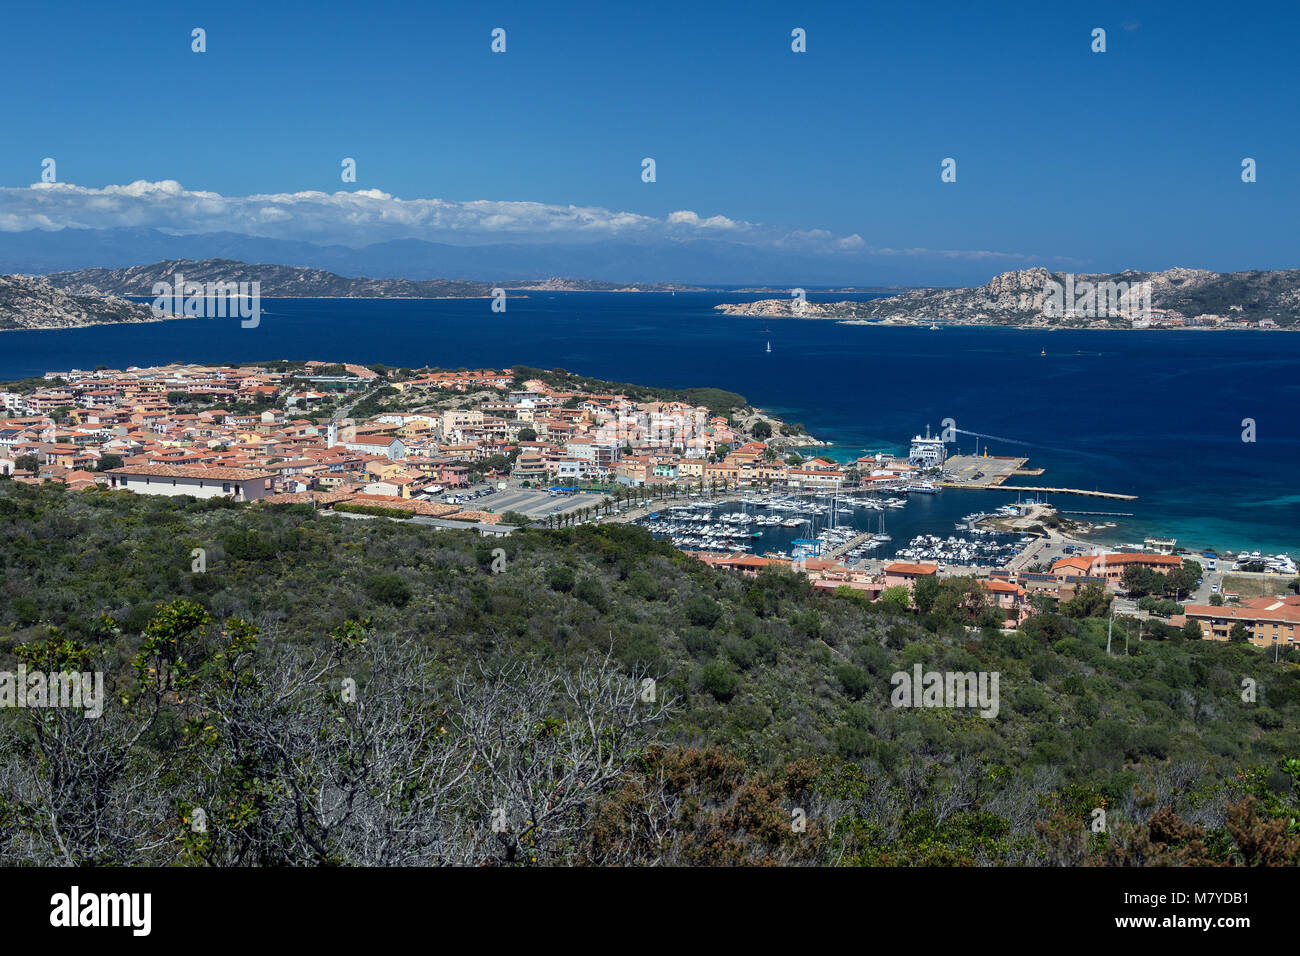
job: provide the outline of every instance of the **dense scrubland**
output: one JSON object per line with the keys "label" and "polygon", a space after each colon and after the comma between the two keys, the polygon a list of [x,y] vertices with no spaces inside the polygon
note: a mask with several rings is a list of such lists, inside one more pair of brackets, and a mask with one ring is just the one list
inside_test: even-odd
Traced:
{"label": "dense scrubland", "polygon": [[[69,709],[0,709],[0,860],[10,864],[370,865],[743,864],[943,865],[1294,864],[1300,861],[1300,664],[1246,644],[1206,642],[1164,626],[1126,634],[1119,620],[1107,655],[1106,597],[1093,592],[1004,633],[960,580],[927,597],[925,614],[844,594],[815,594],[801,576],[775,570],[750,578],[711,569],[630,525],[522,531],[497,541],[380,518],[345,520],[304,507],[237,504],[1,483],[0,488],[0,670],[104,672],[107,702],[99,719]],[[970,709],[894,707],[890,676],[919,664],[926,670],[998,673],[1001,701],[994,720]]]}

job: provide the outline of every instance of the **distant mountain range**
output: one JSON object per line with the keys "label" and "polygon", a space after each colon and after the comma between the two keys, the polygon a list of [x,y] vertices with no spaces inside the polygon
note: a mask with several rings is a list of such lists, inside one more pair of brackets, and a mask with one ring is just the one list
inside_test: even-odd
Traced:
{"label": "distant mountain range", "polygon": [[1176,312],[1189,319],[1206,314],[1255,323],[1268,319],[1280,326],[1300,326],[1300,270],[1282,270],[1217,273],[1205,270],[1179,268],[1162,271],[1067,275],[1039,268],[1003,273],[980,287],[949,289],[911,289],[889,297],[866,301],[806,302],[800,305],[791,297],[721,305],[714,307],[731,315],[919,323],[944,322],[1041,326],[1128,326],[1130,322],[1117,314],[1063,316],[1049,308],[1051,282],[1063,288],[1083,289],[1083,283],[1149,284],[1151,307],[1156,312]]}
{"label": "distant mountain range", "polygon": [[[90,295],[150,296],[156,282],[172,284],[178,273],[187,282],[259,282],[262,297],[451,298],[489,297],[496,283],[464,280],[346,277],[320,269],[260,263],[253,264],[230,259],[171,259],[147,265],[113,269],[99,268],[51,273],[46,277],[50,283],[71,293]],[[499,283],[500,287],[512,290],[563,291],[673,291],[694,288],[670,283],[645,283],[636,285],[581,279],[551,278],[539,280]]]}
{"label": "distant mountain range", "polygon": [[840,287],[937,285],[979,281],[987,275],[987,260],[965,260],[948,256],[888,255],[853,251],[830,255],[797,245],[767,247],[715,239],[669,239],[617,238],[585,243],[515,242],[460,246],[415,239],[393,240],[356,248],[228,233],[172,235],[154,228],[36,230],[0,233],[0,273],[39,274],[93,268],[115,269],[171,259],[221,259],[282,264],[324,270],[348,277],[406,278],[415,281],[439,278],[500,284],[556,275],[577,276],[618,284],[667,282],[706,286]]}
{"label": "distant mountain range", "polygon": [[[320,269],[270,264],[252,264],[230,259],[171,259],[147,265],[57,272],[44,277],[16,275],[0,276],[0,330],[66,328],[108,323],[158,321],[148,303],[136,303],[122,297],[153,297],[155,282],[175,287],[178,274],[188,284],[259,282],[259,295],[268,298],[318,297],[357,298],[470,298],[491,296],[495,283],[465,280],[346,277]],[[498,284],[511,291],[676,291],[696,288],[674,283],[618,283],[584,279],[550,278]]]}

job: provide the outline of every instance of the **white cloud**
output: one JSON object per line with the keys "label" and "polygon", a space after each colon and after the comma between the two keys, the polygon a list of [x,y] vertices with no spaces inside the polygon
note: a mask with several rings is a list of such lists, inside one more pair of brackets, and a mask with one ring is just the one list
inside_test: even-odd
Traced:
{"label": "white cloud", "polygon": [[96,188],[64,183],[38,183],[26,188],[0,187],[0,231],[146,227],[173,234],[232,233],[265,238],[303,240],[359,247],[374,242],[411,238],[463,244],[509,241],[582,242],[609,238],[680,239],[721,238],[750,245],[838,255],[933,256],[944,258],[1025,260],[1033,257],[1024,254],[973,250],[890,249],[869,246],[859,233],[839,237],[823,228],[789,231],[719,215],[703,216],[692,210],[677,210],[662,218],[598,207],[492,200],[403,199],[375,188],[329,193],[317,190],[245,196],[226,196],[210,191],[190,190],[174,180],[142,181]]}
{"label": "white cloud", "polygon": [[682,224],[703,229],[714,230],[747,230],[753,228],[749,223],[738,222],[729,218],[719,215],[707,218],[701,218],[695,211],[684,210],[671,213],[666,220],[671,224]]}
{"label": "white cloud", "polygon": [[666,236],[741,229],[744,225],[722,216],[705,218],[686,210],[662,219],[599,207],[567,206],[519,201],[453,201],[438,199],[403,199],[376,189],[334,192],[311,191],[244,196],[223,196],[214,192],[187,190],[178,182],[168,180],[93,188],[64,183],[39,183],[27,188],[0,188],[0,229],[7,231],[68,228],[104,228],[148,226],[167,232],[190,234],[221,231],[273,238],[306,239],[354,245],[399,238],[481,241],[541,237],[580,240],[626,235]]}

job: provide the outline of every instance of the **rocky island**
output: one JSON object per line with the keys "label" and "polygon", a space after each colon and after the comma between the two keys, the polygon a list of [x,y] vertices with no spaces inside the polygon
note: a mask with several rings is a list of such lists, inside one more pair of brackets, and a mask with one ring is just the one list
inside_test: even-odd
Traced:
{"label": "rocky island", "polygon": [[153,322],[175,317],[168,315],[156,315],[148,305],[134,302],[114,295],[87,295],[68,292],[39,277],[12,275],[0,277],[0,330],[63,329],[105,324]]}
{"label": "rocky island", "polygon": [[[1182,327],[1231,328],[1282,328],[1300,325],[1300,270],[1261,270],[1226,274],[1196,269],[1177,268],[1158,272],[1127,272],[1108,274],[1067,274],[1037,268],[1003,273],[979,288],[922,288],[864,301],[813,302],[791,297],[714,306],[729,315],[777,318],[830,319],[849,323],[983,325],[1031,327],[1122,328]],[[1126,294],[1129,290],[1144,290],[1149,307],[1131,310]],[[1107,302],[1098,291],[1121,289],[1126,293]]]}
{"label": "rocky island", "polygon": [[260,295],[269,298],[490,298],[495,287],[511,291],[591,291],[622,292],[692,290],[696,288],[675,283],[623,283],[560,277],[506,281],[483,281],[440,278],[428,279],[349,277],[319,269],[274,264],[248,263],[231,259],[174,259],[135,267],[111,269],[97,268],[53,273],[46,277],[53,284],[76,294],[95,295],[150,296],[155,283],[171,283],[178,272],[191,282],[260,282]]}

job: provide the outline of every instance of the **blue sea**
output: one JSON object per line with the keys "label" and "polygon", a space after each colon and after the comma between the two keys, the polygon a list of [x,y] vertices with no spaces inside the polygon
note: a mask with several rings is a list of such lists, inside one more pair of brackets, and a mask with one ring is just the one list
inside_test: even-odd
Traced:
{"label": "blue sea", "polygon": [[[906,450],[910,437],[951,417],[959,430],[956,447],[971,452],[978,432],[991,454],[1023,456],[1046,473],[1021,483],[1138,494],[1138,501],[1053,497],[1061,509],[1134,512],[1097,537],[1103,542],[1140,541],[1146,535],[1172,536],[1187,547],[1300,553],[1300,335],[1274,332],[1118,331],[1028,331],[994,328],[902,328],[842,325],[831,321],[724,316],[713,305],[766,297],[735,293],[542,293],[509,298],[506,313],[492,313],[489,300],[263,300],[260,326],[242,329],[237,319],[193,319],[125,326],[0,334],[0,381],[72,368],[145,366],[175,361],[214,363],[284,358],[450,367],[505,367],[516,364],[563,369],[612,380],[667,386],[711,385],[741,393],[750,401],[834,443],[833,456],[847,460],[865,452]],[[956,517],[1016,499],[1014,493],[948,491],[936,496],[913,496],[906,511],[889,515],[896,543],[919,531],[950,534]],[[1253,419],[1256,441],[1243,441],[1243,419]],[[847,295],[809,295],[813,300],[844,299]]]}

